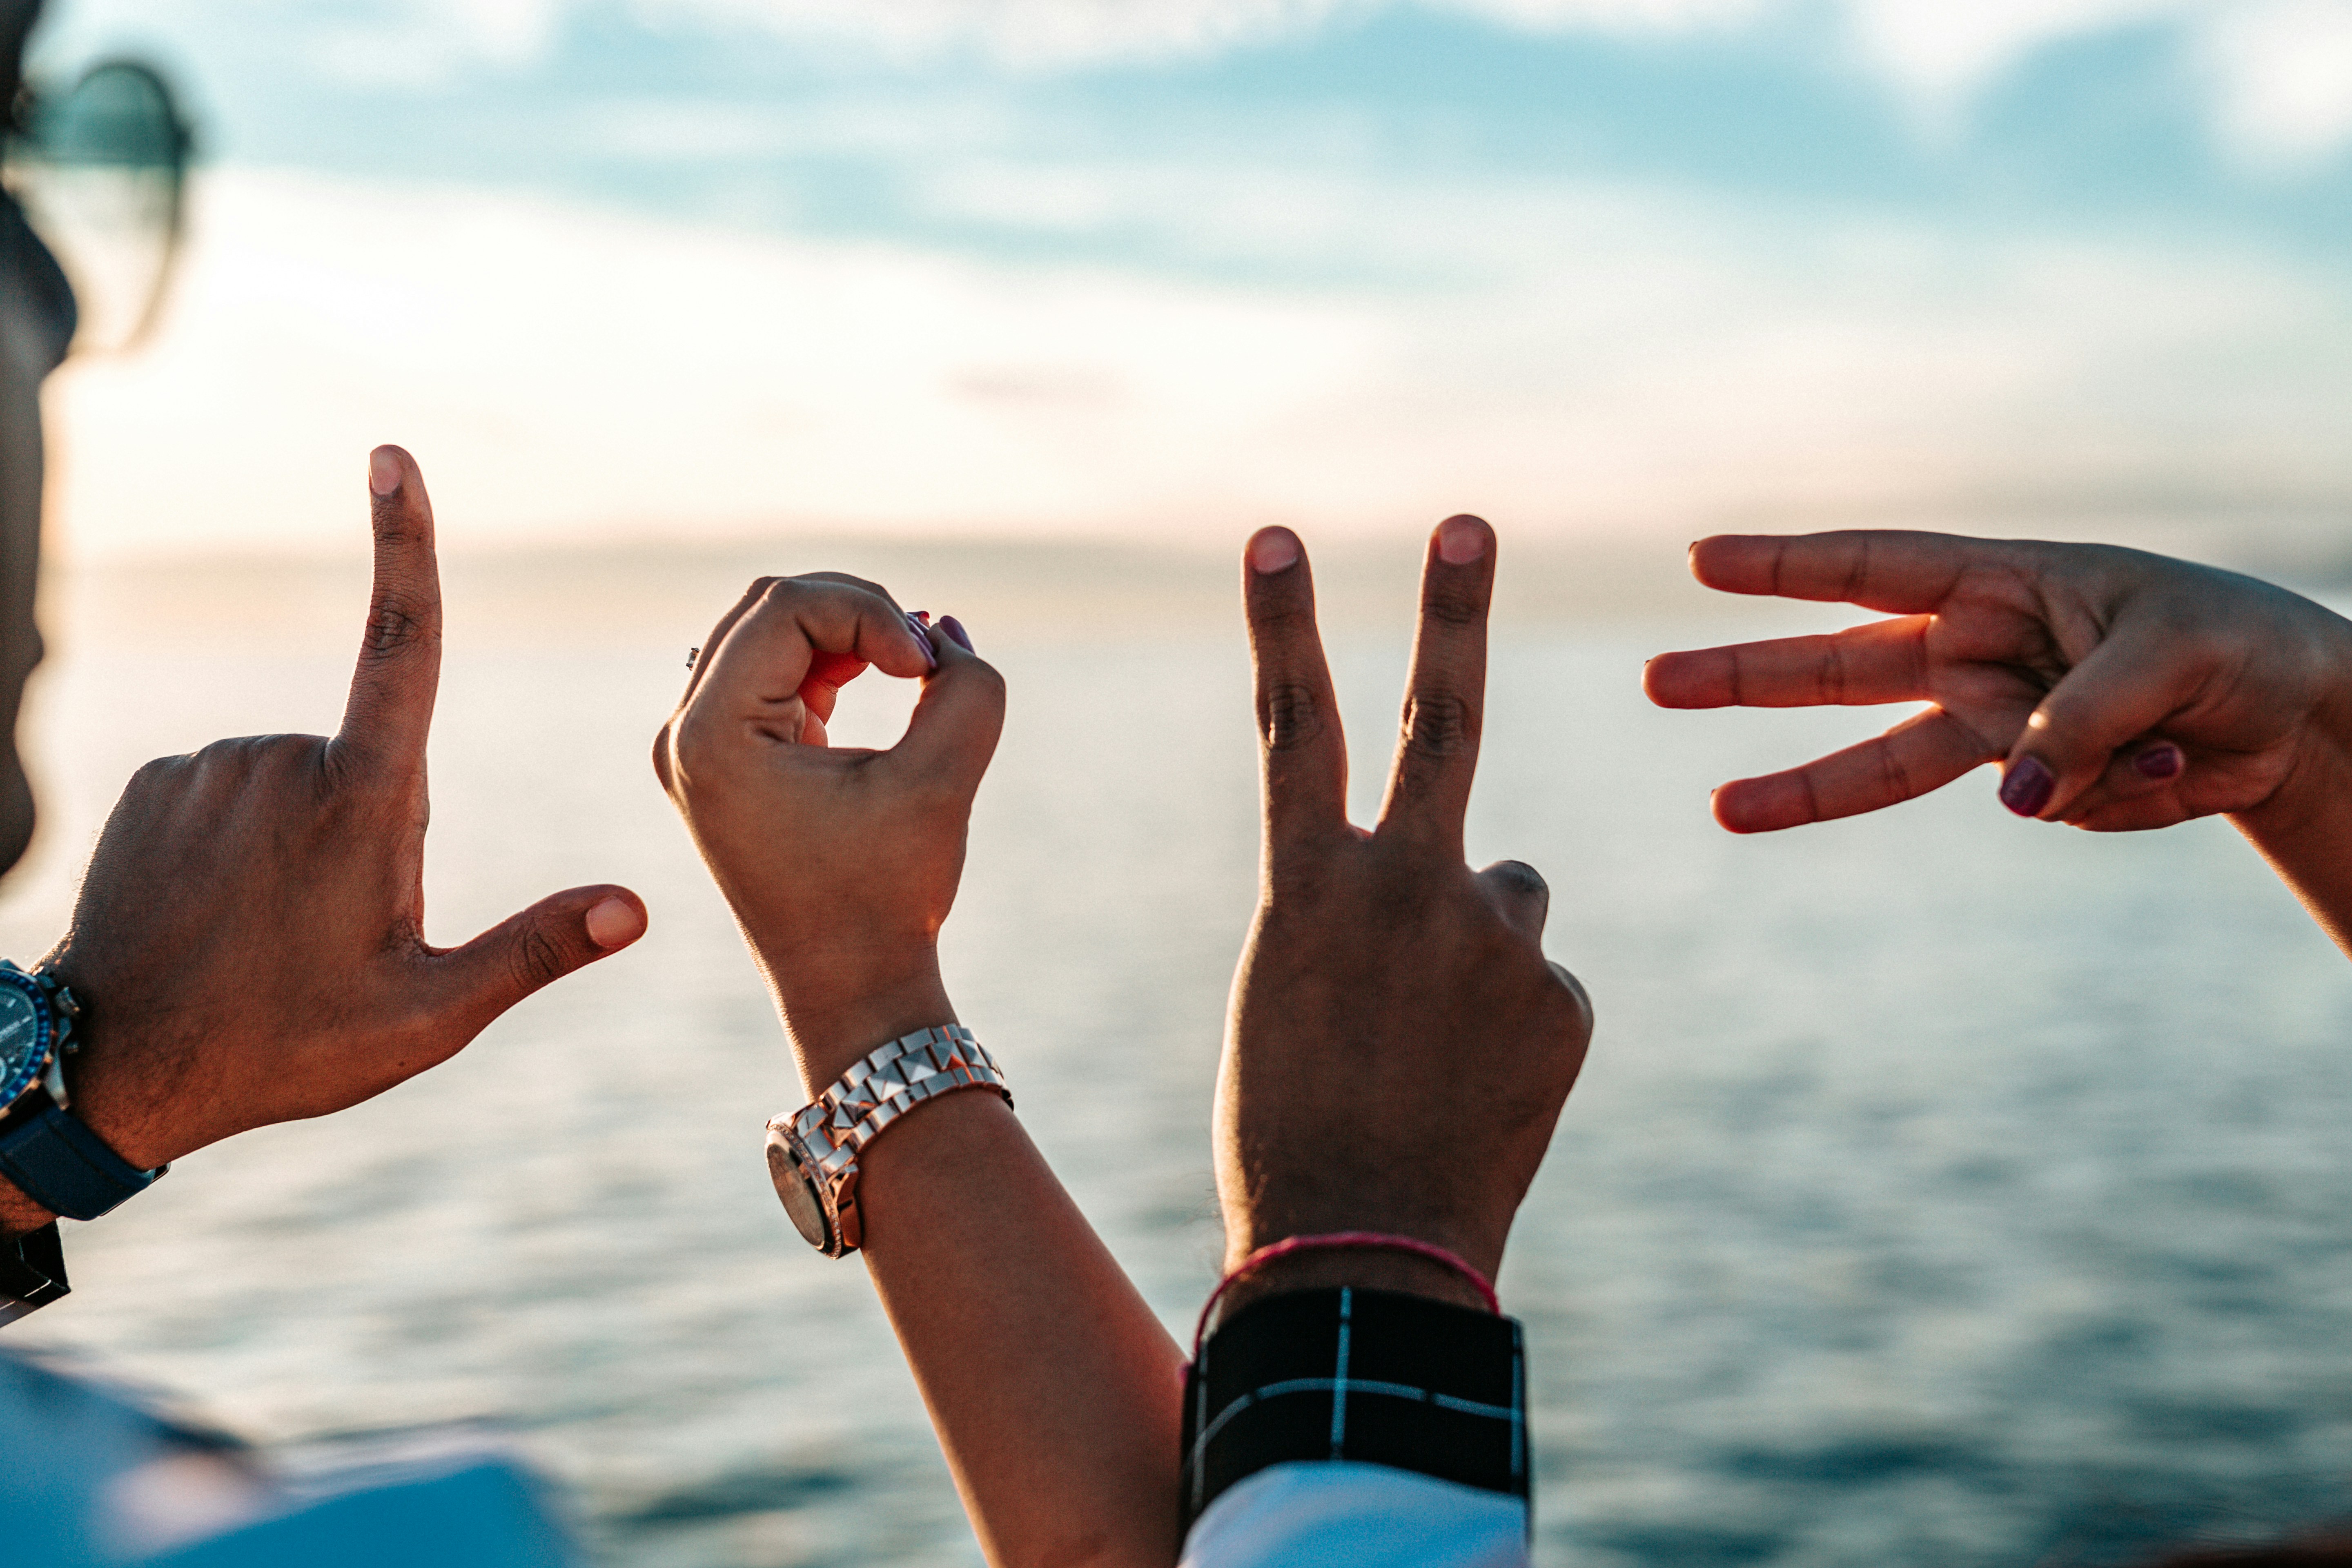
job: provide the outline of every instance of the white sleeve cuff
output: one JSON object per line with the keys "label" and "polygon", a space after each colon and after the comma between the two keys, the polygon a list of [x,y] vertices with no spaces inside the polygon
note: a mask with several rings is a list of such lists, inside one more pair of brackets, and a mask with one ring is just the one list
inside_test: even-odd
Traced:
{"label": "white sleeve cuff", "polygon": [[1518,1499],[1384,1466],[1343,1461],[1275,1465],[1230,1488],[1203,1513],[1188,1535],[1180,1568],[1517,1568],[1528,1564],[1528,1506]]}

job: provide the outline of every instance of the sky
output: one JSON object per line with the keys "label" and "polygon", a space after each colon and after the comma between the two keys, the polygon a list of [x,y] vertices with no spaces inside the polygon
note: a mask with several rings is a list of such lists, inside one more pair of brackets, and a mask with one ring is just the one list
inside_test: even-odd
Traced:
{"label": "sky", "polygon": [[247,542],[325,549],[350,541],[369,445],[410,445],[464,540],[737,535],[798,527],[1125,536],[1223,544],[1260,522],[1384,535],[1465,509],[1546,535],[1990,520],[2088,532],[2116,518],[2187,514],[2330,527],[2352,515],[2352,0],[56,0],[37,59],[54,76],[122,51],[158,61],[185,90],[204,139],[192,241],[163,334],[138,357],[78,365],[56,387],[61,542],[93,555]]}

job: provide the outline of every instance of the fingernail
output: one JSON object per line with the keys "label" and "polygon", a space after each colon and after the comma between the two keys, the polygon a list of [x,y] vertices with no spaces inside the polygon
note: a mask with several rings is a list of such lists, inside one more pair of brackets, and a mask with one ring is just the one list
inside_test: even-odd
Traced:
{"label": "fingernail", "polygon": [[2179,747],[2169,742],[2164,742],[2140,753],[2132,761],[2135,770],[2147,779],[2159,781],[2172,778],[2181,772],[2185,759]]}
{"label": "fingernail", "polygon": [[1478,520],[1465,516],[1450,519],[1440,526],[1438,551],[1441,560],[1450,564],[1462,565],[1476,561],[1485,553],[1487,533],[1486,526]]}
{"label": "fingernail", "polygon": [[370,487],[374,495],[389,497],[401,487],[401,464],[395,452],[390,447],[381,447],[372,451],[370,458]]}
{"label": "fingernail", "polygon": [[643,916],[634,903],[613,896],[600,901],[590,908],[585,916],[585,929],[592,942],[607,951],[625,945],[641,936],[646,929]]}
{"label": "fingernail", "polygon": [[929,637],[928,612],[907,612],[906,619],[908,626],[927,661],[927,667],[935,670],[938,667],[938,662]]}
{"label": "fingernail", "polygon": [[975,651],[971,639],[961,622],[951,615],[941,616],[939,625],[941,631],[968,653]]}
{"label": "fingernail", "polygon": [[1262,531],[1251,543],[1249,552],[1252,568],[1261,574],[1272,574],[1287,569],[1299,560],[1302,552],[1300,544],[1296,535],[1286,529],[1272,528]]}
{"label": "fingernail", "polygon": [[2039,759],[2028,755],[2011,767],[2003,777],[1999,793],[2001,803],[2017,816],[2034,817],[2046,806],[2054,790],[2054,776]]}

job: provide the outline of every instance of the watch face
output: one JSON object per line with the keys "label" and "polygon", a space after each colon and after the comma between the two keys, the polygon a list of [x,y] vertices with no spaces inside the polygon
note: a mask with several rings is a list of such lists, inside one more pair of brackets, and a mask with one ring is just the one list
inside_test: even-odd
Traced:
{"label": "watch face", "polygon": [[767,1144],[767,1156],[772,1182],[787,1214],[805,1241],[821,1249],[828,1245],[829,1230],[822,1200],[808,1171],[782,1131],[771,1130]]}
{"label": "watch face", "polygon": [[47,1012],[37,996],[32,982],[13,974],[0,973],[0,1110],[10,1105],[37,1080],[47,1059],[51,1031]]}

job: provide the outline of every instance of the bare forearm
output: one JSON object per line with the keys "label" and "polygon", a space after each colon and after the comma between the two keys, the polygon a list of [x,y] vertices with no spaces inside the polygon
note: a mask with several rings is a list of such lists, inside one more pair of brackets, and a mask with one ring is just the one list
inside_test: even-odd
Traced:
{"label": "bare forearm", "polygon": [[2285,785],[2259,806],[2232,816],[2232,821],[2291,888],[2314,919],[2347,954],[2352,956],[2352,718],[2340,724],[2341,737],[2311,748]]}
{"label": "bare forearm", "polygon": [[1181,1353],[1079,1212],[1009,1109],[994,1095],[970,1090],[940,1100],[868,1152],[861,1180],[867,1266],[911,1365],[985,1552],[996,1565],[1171,1564],[1179,1546],[1176,1481],[1182,1371]]}

